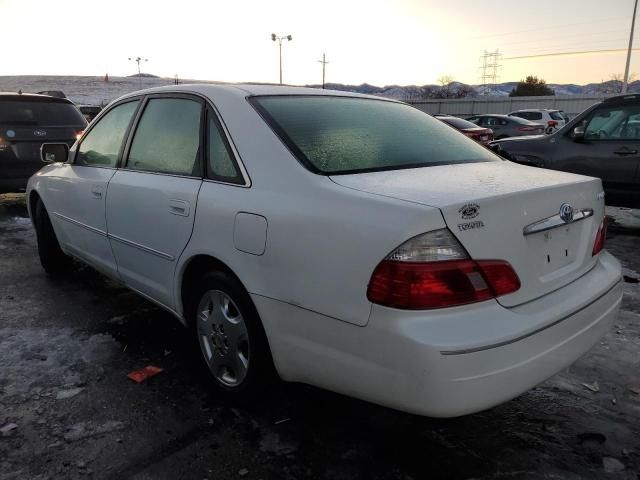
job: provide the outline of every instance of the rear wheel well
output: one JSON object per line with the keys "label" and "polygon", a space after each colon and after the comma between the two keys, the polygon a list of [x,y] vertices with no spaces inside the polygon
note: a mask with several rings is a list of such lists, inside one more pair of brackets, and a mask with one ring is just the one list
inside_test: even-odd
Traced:
{"label": "rear wheel well", "polygon": [[190,322],[193,316],[193,311],[194,300],[193,295],[196,290],[195,285],[204,275],[210,272],[220,271],[228,274],[235,278],[244,288],[244,286],[236,274],[223,262],[214,257],[207,255],[198,255],[189,260],[182,277],[180,293],[181,297],[183,314],[187,322]]}

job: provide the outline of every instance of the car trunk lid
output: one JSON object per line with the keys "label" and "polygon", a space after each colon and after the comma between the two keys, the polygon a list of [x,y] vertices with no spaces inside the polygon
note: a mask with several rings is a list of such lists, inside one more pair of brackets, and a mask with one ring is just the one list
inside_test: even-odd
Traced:
{"label": "car trunk lid", "polygon": [[[589,270],[595,263],[592,253],[593,242],[604,213],[601,182],[597,179],[565,173],[522,166],[508,162],[486,162],[336,176],[330,178],[341,186],[439,208],[448,227],[474,259],[492,259],[507,260],[513,267],[521,280],[521,288],[516,292],[497,298],[504,307],[511,307],[536,299],[573,281]],[[592,210],[593,214],[581,220],[562,224],[550,229],[533,228],[539,230],[525,235],[526,228],[551,217],[557,217],[562,204],[569,204],[576,212]]]}

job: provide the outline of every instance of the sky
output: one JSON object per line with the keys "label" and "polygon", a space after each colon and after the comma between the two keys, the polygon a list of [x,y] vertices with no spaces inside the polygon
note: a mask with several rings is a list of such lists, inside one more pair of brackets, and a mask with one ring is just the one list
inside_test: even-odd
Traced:
{"label": "sky", "polygon": [[[480,83],[480,55],[498,49],[502,55],[497,82],[516,81],[532,73],[551,83],[596,83],[624,72],[626,52],[519,59],[510,57],[588,50],[627,49],[634,0],[538,0],[534,1],[504,0],[500,2],[411,0],[213,0],[0,0],[0,75],[75,75],[118,76],[136,73],[136,65],[128,57],[145,57],[141,71],[165,77],[236,82],[278,82],[279,45],[271,40],[271,33],[294,38],[282,44],[283,82],[297,85],[321,83],[322,75],[321,54],[327,55],[326,82],[383,85],[419,85],[435,83],[444,76],[470,84]],[[632,53],[631,72],[640,72],[640,50]],[[635,37],[640,38],[640,24]]]}

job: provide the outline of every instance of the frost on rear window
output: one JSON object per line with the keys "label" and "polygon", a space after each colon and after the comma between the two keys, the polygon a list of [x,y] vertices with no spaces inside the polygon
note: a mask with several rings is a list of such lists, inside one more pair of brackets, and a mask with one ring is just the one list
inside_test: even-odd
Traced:
{"label": "frost on rear window", "polygon": [[281,138],[304,165],[315,171],[323,173],[352,173],[360,171],[416,167],[470,162],[501,161],[495,155],[445,124],[410,106],[390,101],[343,97],[324,96],[276,96],[254,97],[252,101]]}

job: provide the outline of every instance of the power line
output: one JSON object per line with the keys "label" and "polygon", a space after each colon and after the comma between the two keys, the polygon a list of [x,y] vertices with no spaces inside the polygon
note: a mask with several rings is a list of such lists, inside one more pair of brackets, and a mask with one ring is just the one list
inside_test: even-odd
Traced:
{"label": "power line", "polygon": [[[616,49],[590,50],[583,51],[563,52],[548,53],[533,55],[525,55],[519,56],[505,57],[504,60],[516,60],[533,58],[552,57],[562,56],[579,55],[597,54],[610,53],[627,52],[628,48],[618,48]],[[640,49],[640,48],[634,48],[630,50],[636,51]]]}
{"label": "power line", "polygon": [[563,28],[574,26],[580,26],[589,24],[600,23],[615,20],[627,19],[627,16],[621,16],[617,17],[612,17],[590,21],[568,24],[560,24],[551,26],[539,27],[535,28],[502,33],[487,35],[471,37],[466,37],[470,39],[493,38],[494,37],[514,35],[529,32],[552,29]]}

